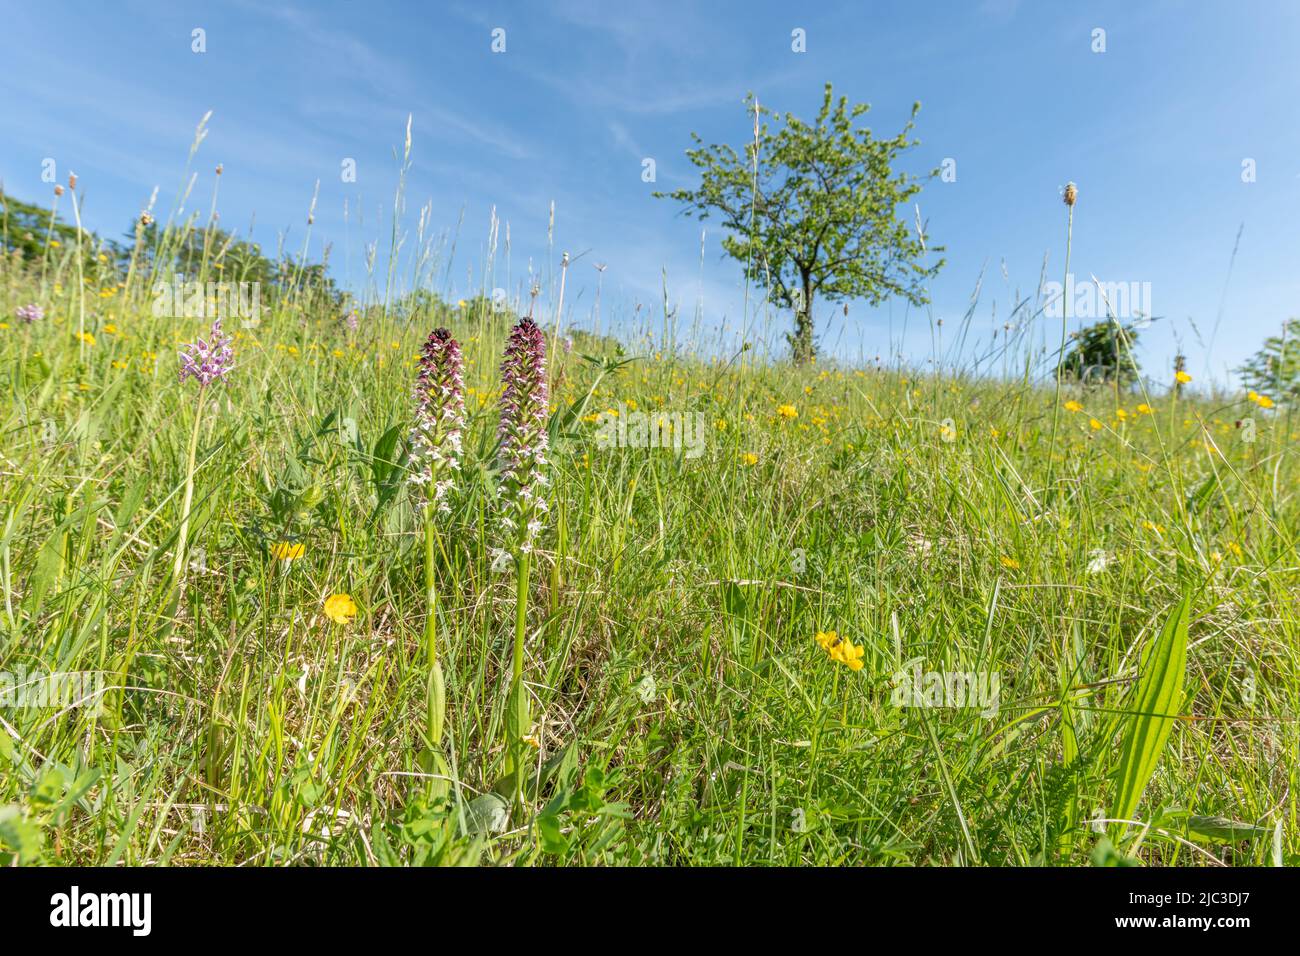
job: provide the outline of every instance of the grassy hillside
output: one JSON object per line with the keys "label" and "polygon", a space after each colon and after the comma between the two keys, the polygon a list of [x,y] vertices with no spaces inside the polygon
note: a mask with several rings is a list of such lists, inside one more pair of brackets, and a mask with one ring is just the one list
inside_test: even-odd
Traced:
{"label": "grassy hillside", "polygon": [[[505,698],[516,609],[514,574],[493,569],[498,368],[510,323],[484,303],[363,310],[354,324],[291,292],[265,307],[255,327],[231,319],[235,370],[204,392],[178,380],[178,349],[206,333],[209,319],[156,316],[144,271],[87,273],[56,249],[46,262],[6,256],[0,278],[0,593],[0,673],[91,674],[77,702],[0,707],[0,858],[49,863],[202,864],[510,862],[518,864],[881,864],[1294,863],[1300,852],[1296,715],[1300,697],[1297,432],[1290,410],[1238,397],[1213,401],[1154,382],[1140,392],[1055,392],[1050,383],[764,362],[753,349],[720,359],[582,336],[546,324],[554,412],[548,515],[527,593],[524,677],[531,702],[528,774],[519,807],[505,785]],[[427,773],[424,536],[402,468],[416,356],[431,328],[445,323],[464,346],[467,413],[463,474],[435,533],[437,632],[446,685],[445,772]],[[682,448],[608,447],[609,415],[676,415]],[[927,673],[983,680],[984,696],[918,707],[900,688]],[[191,439],[196,442],[185,568],[173,573]],[[358,610],[341,624],[325,613],[325,600],[345,593]],[[15,311],[30,302],[45,314],[28,324]]]}

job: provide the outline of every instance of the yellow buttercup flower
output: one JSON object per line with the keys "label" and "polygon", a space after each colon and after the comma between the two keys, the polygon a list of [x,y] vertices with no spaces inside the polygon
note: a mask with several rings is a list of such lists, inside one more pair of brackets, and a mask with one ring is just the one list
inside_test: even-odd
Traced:
{"label": "yellow buttercup flower", "polygon": [[273,557],[282,561],[289,562],[302,557],[305,551],[304,543],[298,542],[281,541],[276,543],[271,547],[270,551]]}
{"label": "yellow buttercup flower", "polygon": [[1136,409],[1139,414],[1153,414],[1153,409],[1146,402],[1138,405]]}
{"label": "yellow buttercup flower", "polygon": [[1095,418],[1090,418],[1089,423],[1091,430],[1095,431],[1100,430],[1104,427],[1102,422]]}
{"label": "yellow buttercup flower", "polygon": [[1251,390],[1248,394],[1248,399],[1262,408],[1268,409],[1274,407],[1274,403],[1271,398]]}
{"label": "yellow buttercup flower", "polygon": [[741,455],[741,460],[744,465],[749,466],[756,465],[759,459],[756,454],[750,452],[746,452]]}
{"label": "yellow buttercup flower", "polygon": [[1075,399],[1065,402],[1063,407],[1068,411],[1076,413],[1083,411],[1083,405]]}
{"label": "yellow buttercup flower", "polygon": [[863,667],[863,661],[864,647],[853,644],[848,638],[838,636],[835,631],[823,632],[818,631],[815,636],[815,640],[829,656],[833,660],[844,664],[854,671],[860,671]]}
{"label": "yellow buttercup flower", "polygon": [[357,606],[349,594],[342,593],[332,595],[325,600],[324,605],[325,614],[334,622],[343,625],[350,623],[357,613]]}
{"label": "yellow buttercup flower", "polygon": [[1178,383],[1183,384],[1189,383],[1193,380],[1191,375],[1181,370],[1175,374],[1175,379]]}
{"label": "yellow buttercup flower", "polygon": [[789,420],[797,418],[798,412],[794,405],[788,404],[783,404],[777,408],[776,412],[779,417]]}

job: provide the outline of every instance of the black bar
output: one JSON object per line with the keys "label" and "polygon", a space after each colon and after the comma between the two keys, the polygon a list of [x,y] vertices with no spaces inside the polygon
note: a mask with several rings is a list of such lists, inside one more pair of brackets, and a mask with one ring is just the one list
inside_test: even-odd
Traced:
{"label": "black bar", "polygon": [[[503,939],[546,926],[571,932],[659,932],[709,923],[732,940],[753,933],[760,939],[776,921],[825,933],[848,931],[922,932],[925,942],[970,942],[982,933],[1044,932],[1043,940],[1129,934],[1198,933],[1226,941],[1234,933],[1289,928],[1300,882],[1292,869],[805,869],[588,870],[492,869],[421,870],[172,868],[0,870],[0,927],[5,945],[36,936],[114,937],[130,945],[135,939],[215,943],[225,940],[310,942],[375,941],[399,931],[435,942],[447,928],[463,933],[476,926]],[[86,902],[88,894],[149,894],[148,935],[136,936],[130,915],[143,930],[144,898],[110,900],[105,913],[121,912],[118,927],[54,926],[51,920],[68,923],[74,885],[83,912],[99,911],[100,901]]]}

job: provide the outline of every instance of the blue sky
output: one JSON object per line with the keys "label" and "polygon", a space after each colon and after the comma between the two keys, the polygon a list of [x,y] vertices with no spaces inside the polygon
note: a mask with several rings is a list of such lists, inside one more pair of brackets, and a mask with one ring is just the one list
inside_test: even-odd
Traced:
{"label": "blue sky", "polygon": [[[1015,297],[1035,290],[1045,254],[1049,279],[1062,279],[1065,230],[1060,186],[1079,183],[1071,269],[1079,281],[1149,282],[1156,323],[1144,333],[1143,364],[1161,378],[1179,341],[1200,381],[1223,378],[1300,307],[1300,66],[1300,4],[1289,2],[985,3],[512,3],[4,4],[6,68],[0,72],[0,178],[9,193],[44,201],[43,158],[81,177],[87,226],[119,236],[158,185],[164,211],[178,192],[194,125],[212,109],[191,207],[208,208],[217,161],[224,164],[219,204],[223,225],[273,248],[282,233],[290,249],[301,249],[314,184],[321,181],[309,256],[317,259],[328,242],[339,279],[359,285],[366,242],[387,246],[404,124],[413,115],[413,148],[404,225],[413,234],[421,205],[431,202],[433,230],[458,230],[455,257],[438,272],[438,291],[457,297],[480,289],[491,209],[510,226],[512,294],[531,267],[545,278],[565,249],[576,257],[565,294],[573,322],[588,324],[601,262],[605,324],[659,313],[663,271],[684,330],[700,312],[705,329],[743,324],[743,279],[709,227],[701,269],[699,224],[650,192],[692,183],[688,136],[741,145],[751,131],[741,100],[752,89],[766,106],[810,117],[825,84],[872,107],[869,126],[885,135],[897,131],[915,99],[923,103],[907,168],[918,173],[955,159],[956,182],[930,182],[918,197],[931,240],[946,246],[947,265],[932,287],[933,312],[951,336],[984,270],[972,338],[1001,325]],[[932,355],[929,316],[898,302],[877,308],[818,309],[827,347],[847,360],[900,350],[918,364]],[[555,201],[555,248],[547,255],[548,208]],[[357,182],[341,182],[343,159],[356,159]],[[194,28],[206,30],[206,53],[191,52]],[[493,29],[505,29],[506,52],[491,52]],[[643,159],[655,159],[657,182],[642,182]],[[791,50],[793,29],[806,30],[806,53]],[[775,347],[788,316],[776,315],[769,333]],[[1093,52],[1095,28],[1105,29],[1105,53]],[[1256,181],[1241,181],[1245,159],[1254,160]],[[1230,274],[1228,266],[1239,227],[1242,241]],[[502,249],[494,284],[505,285]],[[1059,333],[1040,319],[1049,342]]]}

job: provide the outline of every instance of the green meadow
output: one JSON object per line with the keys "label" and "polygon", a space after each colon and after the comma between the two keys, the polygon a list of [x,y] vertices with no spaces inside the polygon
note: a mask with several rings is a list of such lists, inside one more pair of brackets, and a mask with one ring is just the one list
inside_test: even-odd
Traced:
{"label": "green meadow", "polygon": [[[325,273],[285,254],[265,277],[251,254],[199,219],[158,215],[116,249],[74,226],[76,189],[59,206],[60,228],[20,236],[8,219],[0,275],[0,859],[9,864],[178,865],[1291,865],[1300,857],[1296,714],[1300,707],[1299,512],[1294,404],[1149,372],[1133,385],[1058,383],[1039,351],[1061,328],[1032,304],[1014,317],[983,367],[879,362],[791,361],[742,334],[734,347],[652,305],[638,316],[607,313],[601,330],[565,306],[560,251],[536,288],[500,301],[488,290],[520,281],[487,238],[482,296],[455,302],[428,291],[439,252],[429,235],[412,236],[411,266],[371,275],[368,292],[344,307]],[[531,311],[546,342],[546,513],[526,566],[501,557],[498,443],[502,356],[513,326]],[[444,511],[427,508],[411,478],[412,395],[422,346],[435,327],[449,328],[464,356],[462,459]],[[224,308],[234,367],[209,386],[180,380],[181,351],[209,333],[213,308]],[[215,301],[206,282],[258,281],[258,301]],[[161,297],[182,270],[203,292]]]}

